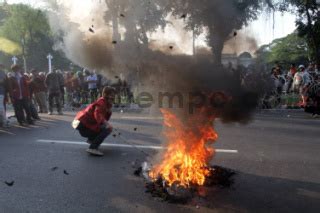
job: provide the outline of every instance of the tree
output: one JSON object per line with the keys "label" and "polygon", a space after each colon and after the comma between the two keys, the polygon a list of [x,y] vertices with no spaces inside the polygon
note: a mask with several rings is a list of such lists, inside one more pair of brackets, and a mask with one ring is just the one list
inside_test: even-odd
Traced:
{"label": "tree", "polygon": [[8,15],[7,4],[5,3],[0,3],[0,24],[2,24],[5,19]]}
{"label": "tree", "polygon": [[299,37],[297,32],[294,32],[286,37],[274,40],[271,44],[267,45],[262,45],[256,53],[258,57],[257,58],[258,63],[265,64],[273,65],[277,62],[283,64],[288,65],[292,63],[299,64],[303,64],[307,62],[309,58],[308,51],[308,47],[307,43],[304,38]]}
{"label": "tree", "polygon": [[283,1],[279,4],[278,8],[281,10],[288,11],[289,5],[293,5],[294,9],[293,11],[297,16],[296,22],[298,35],[306,40],[309,48],[311,58],[310,59],[320,64],[320,6],[317,0],[291,0],[287,1]]}
{"label": "tree", "polygon": [[221,62],[222,52],[225,42],[233,36],[235,31],[240,29],[251,21],[257,19],[258,15],[262,10],[264,6],[274,7],[271,0],[226,0],[222,1],[216,0],[204,0],[200,1],[188,0],[177,0],[175,1],[167,0],[165,8],[173,13],[176,17],[186,17],[187,30],[192,30],[196,29],[197,33],[201,33],[201,29],[206,28],[208,31],[208,36],[207,41],[212,50],[215,63],[220,64]]}
{"label": "tree", "polygon": [[138,44],[142,43],[143,45],[147,46],[149,42],[149,39],[147,35],[148,32],[153,32],[160,27],[164,28],[166,25],[165,19],[166,15],[159,5],[159,0],[155,1],[143,0],[106,0],[106,3],[109,9],[106,14],[105,18],[107,22],[111,22],[113,26],[113,40],[120,40],[119,25],[124,26],[126,30],[125,37],[125,42],[133,44]]}
{"label": "tree", "polygon": [[12,5],[8,8],[9,10],[9,16],[5,20],[0,32],[4,37],[8,38],[13,41],[20,44],[22,48],[22,56],[24,61],[25,69],[27,69],[26,64],[28,52],[32,50],[27,48],[38,42],[38,36],[36,35],[43,34],[49,34],[50,30],[45,14],[39,10],[36,10],[26,5],[22,4],[18,4],[16,5]]}
{"label": "tree", "polygon": [[4,18],[3,23],[0,27],[0,36],[12,41],[17,44],[21,45],[21,53],[25,66],[26,71],[27,69],[27,64],[33,67],[46,67],[47,63],[46,57],[49,52],[54,53],[55,59],[62,63],[61,65],[66,66],[66,64],[69,64],[60,53],[54,52],[52,48],[54,43],[52,38],[51,33],[50,27],[46,16],[44,12],[42,11],[23,4],[14,4],[12,5],[6,5],[8,15]]}

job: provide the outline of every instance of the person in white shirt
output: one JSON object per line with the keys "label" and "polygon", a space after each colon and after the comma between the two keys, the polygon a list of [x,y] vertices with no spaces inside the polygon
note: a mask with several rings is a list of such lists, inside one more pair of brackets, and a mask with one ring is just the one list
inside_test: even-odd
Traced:
{"label": "person in white shirt", "polygon": [[88,88],[90,93],[91,103],[95,102],[98,96],[98,90],[97,86],[98,80],[97,74],[94,72],[96,71],[92,72],[91,72],[89,76],[87,76],[86,81],[88,84]]}
{"label": "person in white shirt", "polygon": [[312,81],[312,77],[310,75],[306,70],[304,65],[300,65],[299,68],[298,72],[295,74],[294,78],[294,82],[293,82],[295,90],[298,90],[300,95],[301,95],[302,101],[301,107],[305,107],[306,106],[307,96],[308,87]]}

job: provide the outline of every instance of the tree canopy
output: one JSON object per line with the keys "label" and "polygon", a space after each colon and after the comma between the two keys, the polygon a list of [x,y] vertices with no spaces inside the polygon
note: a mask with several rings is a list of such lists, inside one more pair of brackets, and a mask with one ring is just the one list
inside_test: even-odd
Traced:
{"label": "tree canopy", "polygon": [[[278,3],[277,8],[280,10],[293,12],[297,17],[296,21],[297,31],[299,36],[307,41],[309,53],[310,53],[310,59],[320,64],[320,4],[315,0],[292,0],[284,1],[284,0]],[[290,8],[290,4],[294,8]]]}
{"label": "tree canopy", "polygon": [[6,42],[1,44],[0,51],[1,51],[9,56],[16,55],[21,56],[23,60],[25,60],[28,67],[35,67],[42,68],[46,67],[47,63],[46,57],[48,53],[54,53],[55,57],[62,65],[66,63],[66,61],[60,53],[55,52],[52,48],[54,43],[51,36],[51,30],[46,15],[43,11],[36,9],[24,4],[13,4],[11,5],[8,4],[0,6],[0,10],[7,12],[0,23],[0,37]]}
{"label": "tree canopy", "polygon": [[174,1],[168,0],[164,0],[164,8],[175,16],[185,18],[186,24],[187,24],[186,29],[195,31],[199,35],[202,31],[202,29],[207,29],[208,32],[207,43],[211,47],[215,63],[221,63],[221,59],[224,43],[234,35],[234,31],[238,30],[253,20],[257,19],[259,14],[260,14],[265,6],[271,7],[273,3],[269,0],[226,0],[222,1],[216,0],[203,0],[199,1],[189,0],[178,0]]}
{"label": "tree canopy", "polygon": [[308,52],[308,47],[307,43],[304,38],[299,37],[297,32],[294,32],[286,37],[274,40],[271,44],[262,46],[257,52],[258,60],[261,63],[273,65],[277,63],[277,62],[286,65],[293,63],[298,64],[302,64],[308,62],[309,57]]}
{"label": "tree canopy", "polygon": [[166,13],[159,6],[159,0],[154,1],[144,0],[106,0],[106,3],[109,9],[106,14],[105,18],[107,22],[112,22],[114,32],[113,39],[118,40],[120,36],[119,31],[119,25],[124,26],[126,30],[125,37],[125,41],[128,42],[137,44],[141,43],[145,45],[149,44],[149,39],[147,35],[148,32],[153,32],[160,27],[164,28],[166,25]]}

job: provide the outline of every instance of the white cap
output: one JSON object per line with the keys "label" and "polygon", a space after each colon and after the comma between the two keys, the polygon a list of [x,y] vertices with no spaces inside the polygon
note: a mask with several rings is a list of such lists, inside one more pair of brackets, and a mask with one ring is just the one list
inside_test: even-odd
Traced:
{"label": "white cap", "polygon": [[299,69],[303,69],[301,68],[305,69],[305,66],[303,65],[299,65]]}

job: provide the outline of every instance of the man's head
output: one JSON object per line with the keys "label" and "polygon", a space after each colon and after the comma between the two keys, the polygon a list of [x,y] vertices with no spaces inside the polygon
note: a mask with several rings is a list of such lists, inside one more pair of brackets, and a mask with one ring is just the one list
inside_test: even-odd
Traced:
{"label": "man's head", "polygon": [[305,68],[305,66],[304,65],[300,65],[299,67],[299,71],[302,72],[304,72]]}
{"label": "man's head", "polygon": [[102,93],[102,97],[107,100],[108,103],[113,104],[115,99],[115,96],[116,92],[114,88],[110,87],[104,87]]}
{"label": "man's head", "polygon": [[20,72],[21,69],[19,65],[15,64],[11,66],[11,69],[12,71],[18,73],[16,72]]}

